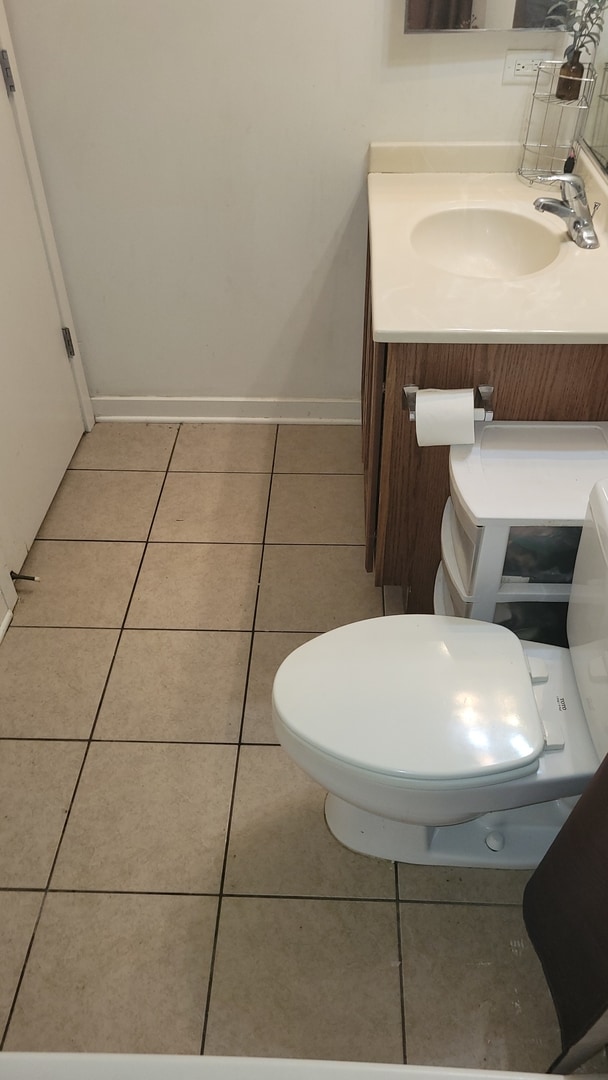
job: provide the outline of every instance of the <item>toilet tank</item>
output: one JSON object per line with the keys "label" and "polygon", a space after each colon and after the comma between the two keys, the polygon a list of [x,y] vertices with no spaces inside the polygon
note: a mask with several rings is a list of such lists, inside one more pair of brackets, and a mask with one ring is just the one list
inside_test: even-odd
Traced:
{"label": "toilet tank", "polygon": [[574,571],[567,623],[568,640],[576,679],[590,733],[600,760],[608,753],[608,479],[597,482],[591,492]]}

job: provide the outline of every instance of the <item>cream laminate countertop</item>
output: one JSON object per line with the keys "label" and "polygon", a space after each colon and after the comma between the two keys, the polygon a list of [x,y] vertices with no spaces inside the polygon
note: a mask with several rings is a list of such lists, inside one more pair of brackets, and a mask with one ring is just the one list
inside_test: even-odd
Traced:
{"label": "cream laminate countertop", "polygon": [[[375,172],[368,175],[373,336],[376,341],[409,342],[460,342],[587,343],[608,342],[608,231],[604,206],[594,221],[601,245],[596,250],[580,250],[568,236],[565,222],[550,213],[538,214],[532,204],[539,195],[560,198],[559,185],[528,185],[513,173],[411,173]],[[522,215],[551,231],[560,240],[559,253],[551,264],[533,273],[505,279],[468,278],[436,267],[413,247],[410,234],[419,221],[439,211],[465,207],[488,207]],[[587,190],[591,206],[596,193],[588,181]],[[598,197],[608,201],[602,191]]]}

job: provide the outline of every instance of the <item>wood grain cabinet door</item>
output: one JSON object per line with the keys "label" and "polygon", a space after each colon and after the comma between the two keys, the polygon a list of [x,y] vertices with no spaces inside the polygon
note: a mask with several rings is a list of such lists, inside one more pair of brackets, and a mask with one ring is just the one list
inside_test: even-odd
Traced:
{"label": "wood grain cabinet door", "polygon": [[403,407],[403,386],[412,383],[424,388],[448,389],[492,384],[495,419],[562,421],[608,420],[608,345],[449,344],[389,344],[386,359],[385,388],[380,455],[375,572],[376,583],[403,585],[409,612],[433,612],[433,584],[440,559],[440,523],[448,492],[448,447],[417,447],[414,425]]}

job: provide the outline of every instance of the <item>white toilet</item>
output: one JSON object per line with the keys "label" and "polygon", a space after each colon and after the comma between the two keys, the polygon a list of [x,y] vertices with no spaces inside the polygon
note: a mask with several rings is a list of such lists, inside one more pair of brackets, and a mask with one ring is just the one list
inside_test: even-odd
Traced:
{"label": "white toilet", "polygon": [[521,641],[508,629],[492,623],[433,615],[403,615],[373,619],[340,627],[313,639],[290,654],[276,673],[273,691],[273,718],[280,743],[301,768],[328,790],[325,806],[327,825],[338,840],[355,851],[398,861],[457,866],[535,867],[608,750],[608,483],[605,479],[592,489],[576,562],[567,622],[569,649]]}

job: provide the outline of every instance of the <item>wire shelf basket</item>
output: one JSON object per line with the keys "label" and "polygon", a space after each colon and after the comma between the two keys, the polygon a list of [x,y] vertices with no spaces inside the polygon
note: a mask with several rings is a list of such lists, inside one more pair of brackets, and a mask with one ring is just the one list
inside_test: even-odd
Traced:
{"label": "wire shelf basket", "polygon": [[566,100],[556,95],[563,61],[542,61],[539,65],[523,145],[522,161],[518,171],[521,177],[531,183],[541,182],[550,175],[564,172],[567,160],[577,153],[585,126],[596,80],[596,71],[591,63],[583,65],[583,74],[580,79],[580,87],[577,100]]}

